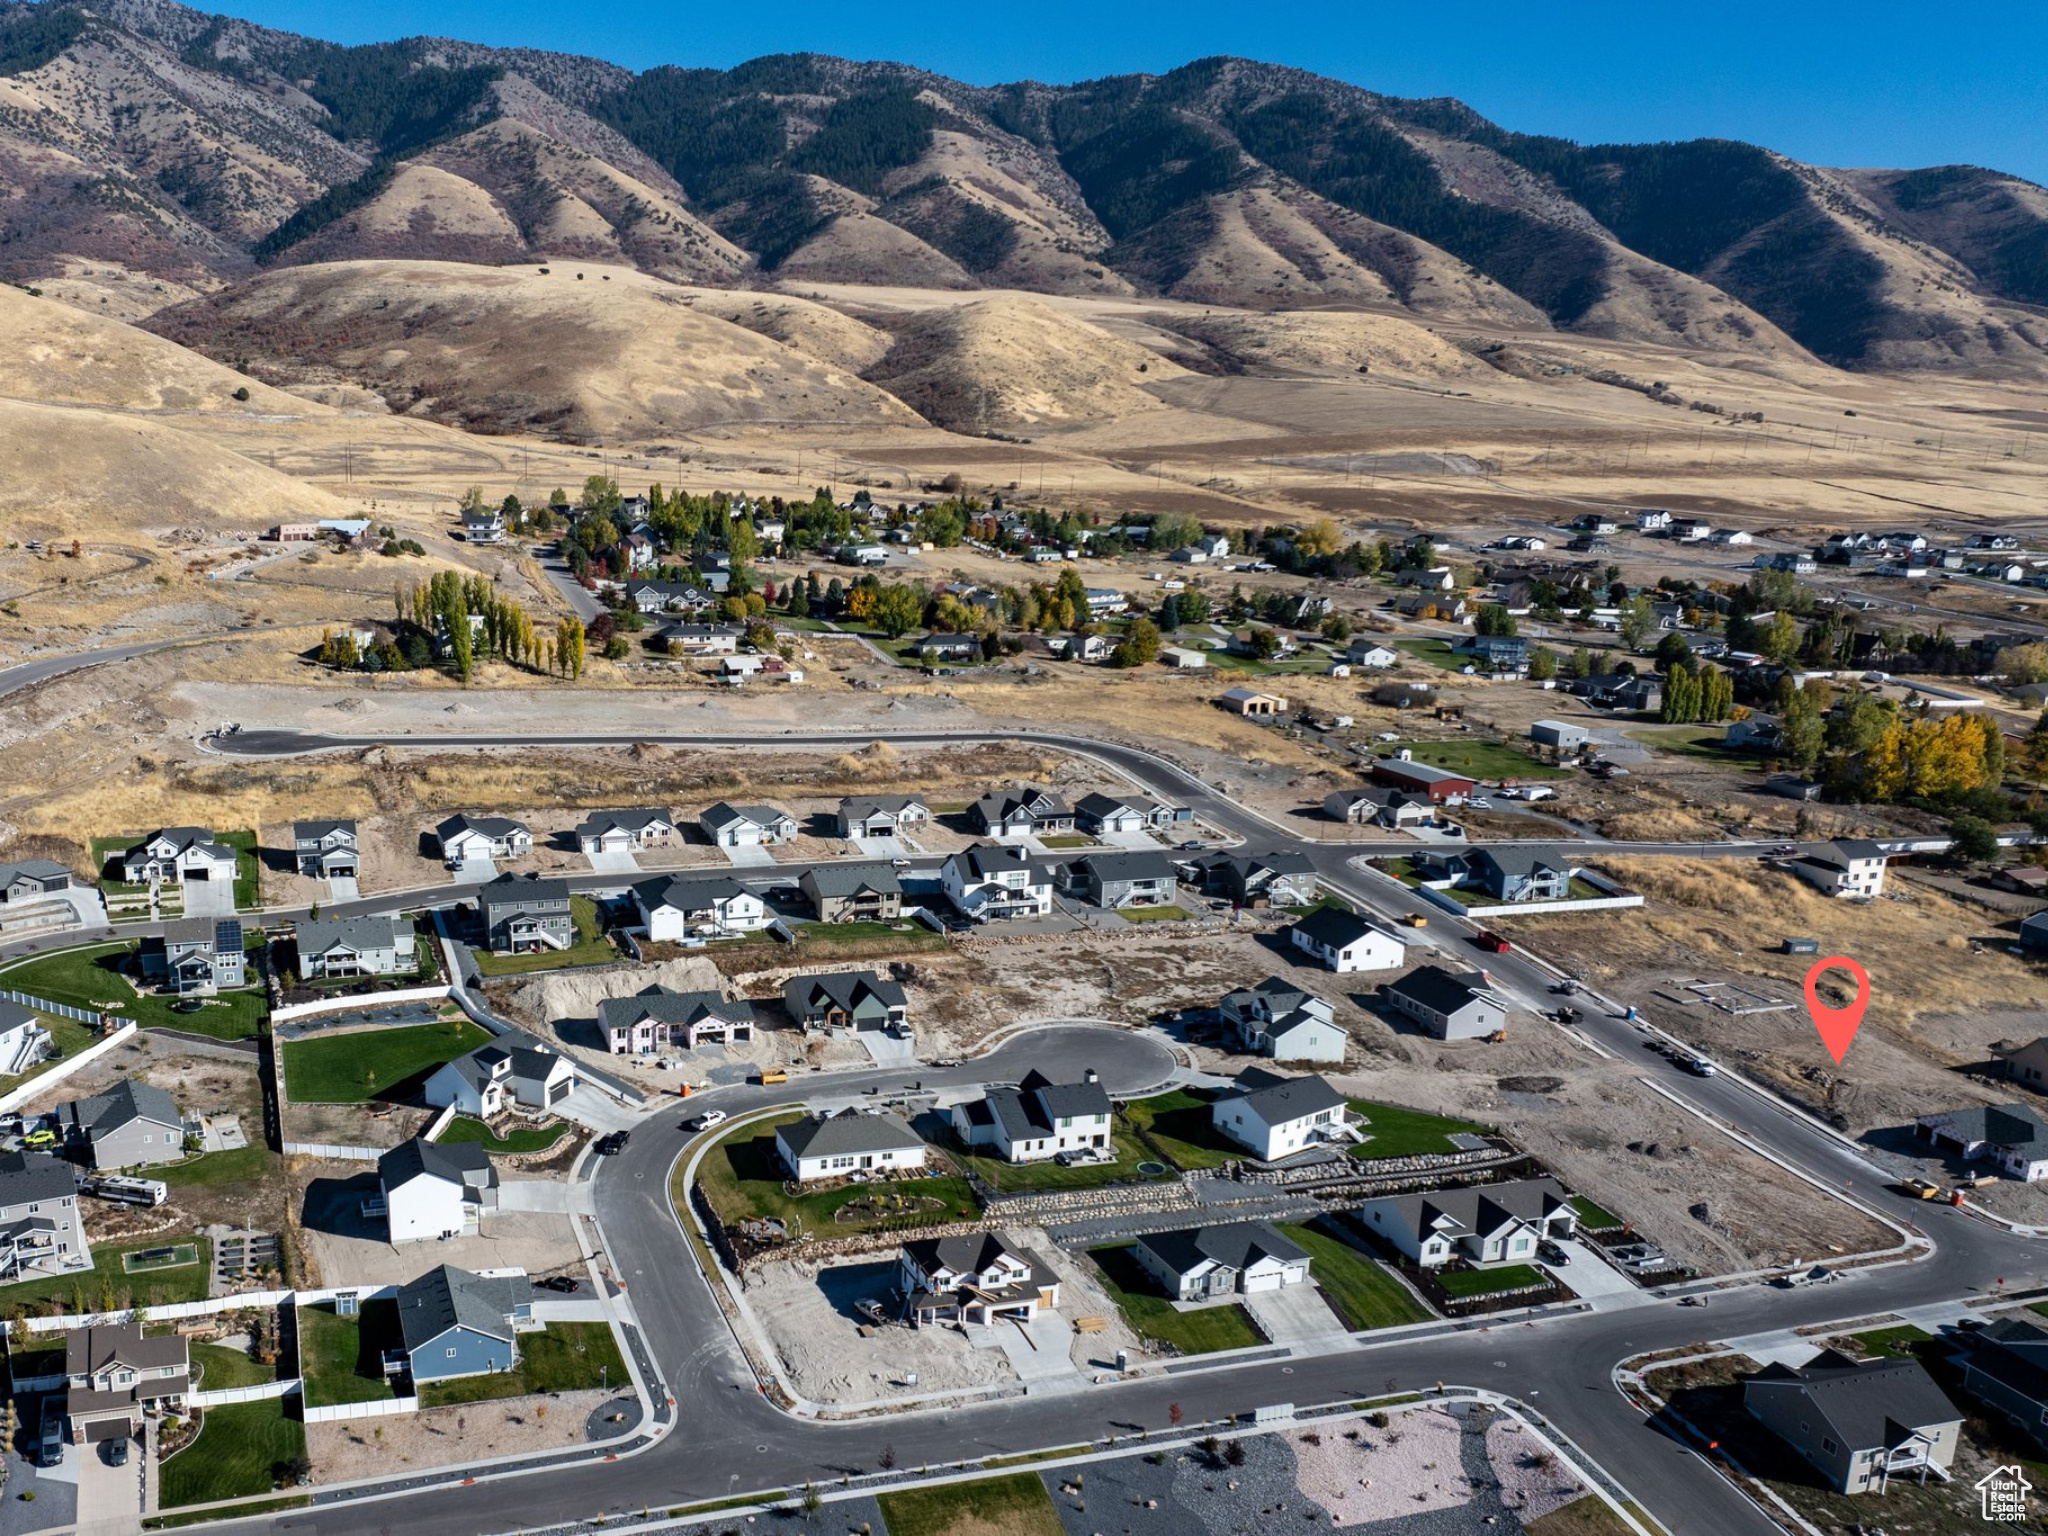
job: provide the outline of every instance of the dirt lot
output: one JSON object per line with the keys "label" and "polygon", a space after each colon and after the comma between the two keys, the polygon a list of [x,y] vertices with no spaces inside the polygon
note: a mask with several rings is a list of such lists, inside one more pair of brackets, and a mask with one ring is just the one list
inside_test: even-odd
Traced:
{"label": "dirt lot", "polygon": [[[781,1365],[800,1395],[824,1403],[852,1403],[1006,1383],[1018,1379],[1001,1349],[988,1340],[989,1330],[976,1330],[980,1344],[953,1327],[883,1327],[868,1339],[860,1337],[851,1303],[867,1297],[889,1304],[895,1285],[895,1255],[885,1251],[860,1262],[819,1266],[797,1259],[763,1265],[747,1273],[746,1299]],[[1043,1256],[1061,1275],[1061,1318],[1099,1316],[1110,1320],[1105,1332],[1073,1335],[1070,1356],[1080,1371],[1111,1368],[1118,1348],[1145,1358],[1109,1298],[1040,1230],[1021,1227],[1008,1235]],[[905,1384],[909,1373],[918,1377],[915,1387]]]}
{"label": "dirt lot", "polygon": [[537,1275],[579,1261],[583,1256],[567,1215],[538,1212],[486,1212],[478,1236],[428,1243],[390,1244],[381,1218],[367,1219],[360,1214],[360,1203],[378,1193],[375,1164],[292,1158],[292,1168],[301,1243],[311,1286],[350,1284],[374,1285],[404,1283],[416,1277],[422,1269],[444,1263],[475,1271],[493,1268],[520,1268]]}
{"label": "dirt lot", "polygon": [[[535,1454],[583,1441],[587,1417],[612,1395],[599,1391],[574,1391],[549,1396],[484,1402],[374,1419],[307,1425],[308,1454],[314,1465],[316,1484],[333,1484],[392,1475],[393,1465],[424,1468],[482,1459]],[[545,1415],[534,1411],[544,1401]]]}

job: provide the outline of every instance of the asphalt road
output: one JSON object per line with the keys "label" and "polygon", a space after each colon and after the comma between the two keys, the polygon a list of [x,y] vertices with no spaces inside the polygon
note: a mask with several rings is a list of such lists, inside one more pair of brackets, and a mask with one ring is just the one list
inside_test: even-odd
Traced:
{"label": "asphalt road", "polygon": [[138,656],[194,642],[191,637],[177,639],[146,641],[44,657],[0,670],[0,698],[50,678],[96,666],[120,663]]}

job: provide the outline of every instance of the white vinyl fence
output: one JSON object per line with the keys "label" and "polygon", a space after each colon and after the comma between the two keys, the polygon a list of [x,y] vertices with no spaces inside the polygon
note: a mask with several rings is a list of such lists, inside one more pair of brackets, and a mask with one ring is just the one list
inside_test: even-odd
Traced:
{"label": "white vinyl fence", "polygon": [[[181,1303],[171,1303],[145,1308],[148,1320],[160,1322],[278,1305],[294,1296],[288,1289],[239,1293],[235,1295]],[[126,1321],[132,1314],[132,1308],[100,1313],[69,1314],[47,1317],[30,1316],[24,1320],[30,1331],[36,1333],[56,1332],[92,1325]]]}
{"label": "white vinyl fence", "polygon": [[420,1405],[416,1395],[377,1401],[319,1406],[305,1406],[302,1410],[303,1421],[309,1424],[416,1413]]}
{"label": "white vinyl fence", "polygon": [[285,1022],[324,1012],[357,1011],[376,1009],[407,1003],[445,999],[451,995],[451,987],[443,985],[381,992],[335,996],[298,1004],[285,1005],[272,1010],[272,1023]]}
{"label": "white vinyl fence", "polygon": [[6,1113],[102,1056],[135,1034],[137,1026],[130,1021],[112,1034],[29,1079],[11,1092],[0,1096],[0,1113]]}
{"label": "white vinyl fence", "polygon": [[278,1398],[297,1393],[302,1389],[299,1378],[288,1378],[282,1380],[248,1386],[210,1391],[203,1390],[192,1393],[188,1400],[192,1406],[200,1408]]}

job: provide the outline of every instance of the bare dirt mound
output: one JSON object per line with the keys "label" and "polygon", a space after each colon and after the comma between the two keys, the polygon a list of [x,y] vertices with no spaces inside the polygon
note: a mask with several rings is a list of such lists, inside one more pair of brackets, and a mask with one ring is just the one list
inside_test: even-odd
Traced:
{"label": "bare dirt mound", "polygon": [[[9,360],[8,383],[0,383],[0,392],[29,394],[41,401],[167,411],[305,412],[315,409],[160,336],[45,297],[36,297],[12,286],[0,285],[0,350]],[[235,400],[236,391],[246,391],[247,400]]]}
{"label": "bare dirt mound", "polygon": [[[166,526],[263,527],[287,518],[346,516],[353,505],[249,458],[157,421],[86,408],[0,400],[0,516],[11,535],[59,540]],[[301,411],[317,409],[295,401]]]}
{"label": "bare dirt mound", "polygon": [[693,308],[689,294],[630,268],[572,262],[518,269],[407,261],[362,261],[279,270],[153,317],[150,328],[215,356],[250,357],[253,368],[281,384],[354,382],[376,390],[395,407],[474,430],[542,432],[575,440],[660,437],[716,424],[905,424],[915,420],[899,402],[856,376]]}
{"label": "bare dirt mound", "polygon": [[934,423],[970,433],[1098,420],[1161,408],[1146,386],[1183,377],[1187,370],[1144,347],[1034,300],[1004,296],[916,314],[904,323],[889,354],[867,373]]}

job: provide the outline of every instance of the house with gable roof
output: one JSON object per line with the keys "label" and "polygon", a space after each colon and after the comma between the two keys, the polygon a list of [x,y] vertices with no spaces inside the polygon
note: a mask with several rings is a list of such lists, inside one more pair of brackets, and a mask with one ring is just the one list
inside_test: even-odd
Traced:
{"label": "house with gable roof", "polygon": [[1288,1076],[1251,1066],[1238,1074],[1232,1087],[1218,1096],[1211,1105],[1211,1124],[1217,1132],[1263,1161],[1278,1161],[1325,1142],[1348,1143],[1354,1118],[1343,1095],[1322,1076]]}
{"label": "house with gable roof", "polygon": [[1086,1068],[1077,1082],[1056,1083],[1034,1068],[1015,1088],[992,1088],[980,1099],[956,1104],[950,1113],[953,1132],[970,1149],[988,1148],[1012,1164],[1038,1162],[1076,1151],[1100,1152],[1112,1149],[1111,1103],[1096,1071]]}

